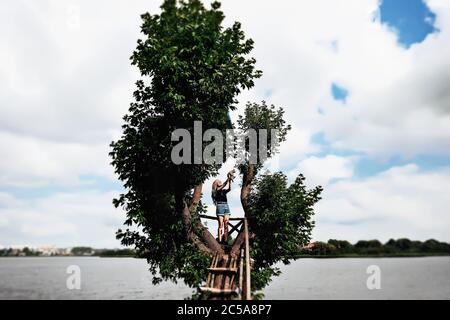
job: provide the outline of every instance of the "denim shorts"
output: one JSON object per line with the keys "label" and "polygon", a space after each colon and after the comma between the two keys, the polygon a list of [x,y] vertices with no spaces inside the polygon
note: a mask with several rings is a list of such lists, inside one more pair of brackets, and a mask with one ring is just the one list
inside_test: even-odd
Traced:
{"label": "denim shorts", "polygon": [[217,203],[216,208],[216,215],[218,216],[222,216],[226,214],[228,214],[229,216],[230,212],[229,207],[227,203]]}

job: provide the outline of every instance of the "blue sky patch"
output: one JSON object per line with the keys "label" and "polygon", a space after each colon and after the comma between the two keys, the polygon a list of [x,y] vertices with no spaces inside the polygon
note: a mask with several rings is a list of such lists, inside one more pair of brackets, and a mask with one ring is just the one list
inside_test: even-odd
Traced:
{"label": "blue sky patch", "polygon": [[326,138],[324,132],[318,132],[313,134],[310,141],[314,144],[320,145],[320,152],[315,152],[306,155],[311,156],[324,157],[328,155],[334,155],[343,157],[363,155],[363,153],[355,151],[348,149],[339,149],[332,147],[330,143]]}
{"label": "blue sky patch", "polygon": [[362,179],[365,178],[376,175],[393,167],[404,166],[410,164],[414,164],[418,166],[422,172],[426,172],[433,171],[440,168],[448,166],[450,163],[450,157],[442,155],[419,155],[409,159],[407,159],[399,156],[395,156],[390,159],[384,162],[375,160],[365,156],[359,159],[356,164],[354,173],[355,177]]}
{"label": "blue sky patch", "polygon": [[450,157],[447,155],[431,155],[423,154],[408,158],[397,155],[391,157],[385,161],[380,161],[369,156],[363,152],[346,149],[340,149],[334,148],[326,138],[324,132],[317,132],[311,137],[311,142],[315,144],[320,145],[321,151],[310,154],[308,156],[326,157],[328,155],[333,155],[343,157],[348,157],[353,156],[357,157],[354,168],[354,178],[359,179],[364,179],[376,175],[393,167],[398,167],[410,164],[414,164],[418,166],[422,172],[431,172],[441,168],[450,166]]}
{"label": "blue sky patch", "polygon": [[348,90],[340,86],[335,83],[333,83],[331,87],[331,91],[333,96],[335,100],[346,102],[346,100],[348,96]]}
{"label": "blue sky patch", "polygon": [[271,89],[267,89],[266,91],[265,89],[264,96],[266,98],[270,98],[273,94],[273,90]]}
{"label": "blue sky patch", "polygon": [[398,32],[398,39],[399,43],[408,48],[413,44],[422,42],[428,34],[438,31],[434,26],[436,16],[435,15],[422,0],[382,0],[379,8],[380,22],[386,24]]}

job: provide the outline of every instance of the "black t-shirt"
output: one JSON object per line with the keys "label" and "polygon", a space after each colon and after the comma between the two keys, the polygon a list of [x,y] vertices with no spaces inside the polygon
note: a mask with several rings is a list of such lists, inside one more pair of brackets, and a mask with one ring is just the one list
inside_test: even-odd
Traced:
{"label": "black t-shirt", "polygon": [[227,189],[223,189],[219,190],[216,190],[215,193],[215,202],[217,203],[222,202],[227,203],[227,193],[231,190]]}

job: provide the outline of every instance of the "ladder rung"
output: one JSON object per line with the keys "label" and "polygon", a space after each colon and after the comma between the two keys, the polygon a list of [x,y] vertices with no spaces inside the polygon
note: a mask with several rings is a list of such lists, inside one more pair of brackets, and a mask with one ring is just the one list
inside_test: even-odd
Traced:
{"label": "ladder rung", "polygon": [[209,271],[216,272],[237,272],[238,270],[238,268],[233,268],[217,267],[213,268],[215,267],[211,268],[208,268]]}
{"label": "ladder rung", "polygon": [[221,289],[209,287],[199,287],[200,291],[205,292],[207,292],[215,294],[237,294],[237,290],[227,289]]}

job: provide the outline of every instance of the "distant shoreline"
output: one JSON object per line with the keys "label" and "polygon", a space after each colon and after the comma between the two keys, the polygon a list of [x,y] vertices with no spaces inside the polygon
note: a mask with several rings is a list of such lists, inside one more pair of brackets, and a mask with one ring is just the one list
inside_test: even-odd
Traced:
{"label": "distant shoreline", "polygon": [[[374,258],[417,258],[440,257],[450,257],[450,253],[443,253],[441,254],[438,253],[434,254],[402,254],[380,255],[361,255],[355,254],[333,255],[300,255],[291,257],[292,260],[309,259],[340,259],[359,258],[363,259]],[[59,255],[49,256],[44,256],[0,256],[0,258],[122,258],[145,259],[140,257],[132,256],[126,256],[120,255],[114,256],[86,255],[82,255],[74,256],[76,255],[66,256]]]}
{"label": "distant shoreline", "polygon": [[[318,258],[386,258],[431,257],[450,256],[450,243],[442,242],[432,239],[424,241],[415,241],[405,238],[401,238],[396,240],[391,239],[384,244],[377,240],[361,240],[354,244],[344,240],[330,239],[326,242],[316,241],[299,247],[297,251],[290,254],[291,259]],[[127,248],[119,249],[100,249],[83,246],[68,248],[57,248],[49,246],[44,246],[39,248],[32,248],[26,247],[20,248],[6,248],[0,249],[0,257],[28,257],[32,256],[47,257],[61,256],[64,257],[104,257],[117,258],[121,257],[138,258],[138,252],[132,249]]]}
{"label": "distant shoreline", "polygon": [[20,249],[12,248],[0,249],[0,257],[31,257],[35,256],[44,257],[52,257],[56,256],[67,257],[91,257],[95,256],[102,257],[136,257],[136,252],[131,249],[97,249],[90,247],[83,247],[79,246],[81,247],[65,248],[46,247],[40,248],[33,248],[25,247]]}
{"label": "distant shoreline", "polygon": [[36,256],[0,256],[0,258],[130,258],[141,259],[141,258],[134,256],[122,256],[124,255],[110,256],[90,255],[52,255],[48,256],[44,255],[40,255]]}
{"label": "distant shoreline", "polygon": [[296,260],[298,259],[313,258],[323,259],[330,258],[412,258],[435,257],[439,257],[450,256],[450,253],[438,253],[422,254],[424,253],[418,254],[411,253],[407,254],[376,254],[372,255],[364,254],[358,255],[360,254],[352,254],[330,255],[299,255],[292,258]]}
{"label": "distant shoreline", "polygon": [[401,238],[397,240],[391,239],[384,244],[377,240],[361,240],[352,245],[349,241],[343,240],[331,239],[326,242],[314,242],[302,247],[298,252],[291,255],[298,259],[309,257],[320,258],[371,258],[378,257],[382,258],[397,257],[422,257],[445,256],[450,256],[450,244],[432,239],[424,241],[415,241],[405,238]]}

